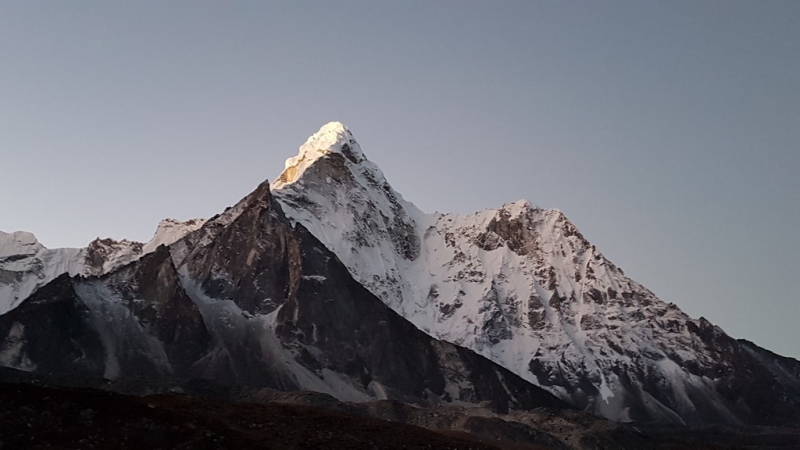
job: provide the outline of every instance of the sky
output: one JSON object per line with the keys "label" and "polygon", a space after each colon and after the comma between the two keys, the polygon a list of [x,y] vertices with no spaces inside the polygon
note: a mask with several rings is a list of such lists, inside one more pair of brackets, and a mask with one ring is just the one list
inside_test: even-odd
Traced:
{"label": "sky", "polygon": [[328,121],[342,121],[351,129],[369,159],[379,164],[393,187],[423,210],[468,213],[524,198],[540,206],[561,209],[592,243],[631,277],[694,317],[704,316],[736,338],[746,338],[780,354],[800,358],[800,262],[800,2],[794,1],[412,1],[132,1],[0,1],[0,231],[31,230],[47,247],[82,247],[98,236],[148,241],[161,218],[210,217],[239,200],[265,179],[274,179],[308,136]]}

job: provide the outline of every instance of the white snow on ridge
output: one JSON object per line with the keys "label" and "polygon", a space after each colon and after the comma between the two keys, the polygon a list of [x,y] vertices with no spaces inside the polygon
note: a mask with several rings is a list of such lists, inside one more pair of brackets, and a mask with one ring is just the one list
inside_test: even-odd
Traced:
{"label": "white snow on ridge", "polygon": [[31,233],[22,231],[18,231],[11,233],[7,233],[0,231],[0,258],[3,258],[14,255],[27,255],[34,254],[43,248],[43,245],[39,243],[35,236]]}
{"label": "white snow on ridge", "polygon": [[331,153],[343,154],[359,162],[366,160],[360,147],[353,138],[351,133],[341,122],[330,122],[322,127],[318,132],[311,136],[307,140],[300,148],[298,155],[286,160],[284,172],[273,184],[271,188],[276,189],[284,185],[292,183],[312,164],[321,157]]}
{"label": "white snow on ridge", "polygon": [[97,239],[84,248],[71,248],[49,249],[43,246],[32,233],[20,231],[12,233],[0,232],[0,315],[16,307],[38,289],[63,274],[91,276],[105,274],[132,262],[153,251],[160,245],[169,245],[187,234],[200,228],[206,222],[201,219],[195,219],[184,222],[168,219],[161,222],[153,238],[146,244],[125,240]]}
{"label": "white snow on ridge", "polygon": [[64,273],[75,275],[79,274],[83,268],[84,253],[82,249],[67,248],[50,250],[38,242],[33,234],[26,232],[4,233],[0,231],[0,315],[15,307],[37,289]]}
{"label": "white snow on ridge", "polygon": [[172,219],[165,219],[160,222],[154,235],[149,242],[145,243],[142,249],[142,254],[147,254],[153,252],[158,246],[163,245],[169,246],[173,243],[189,233],[195,231],[205,225],[206,219],[191,219],[183,222]]}

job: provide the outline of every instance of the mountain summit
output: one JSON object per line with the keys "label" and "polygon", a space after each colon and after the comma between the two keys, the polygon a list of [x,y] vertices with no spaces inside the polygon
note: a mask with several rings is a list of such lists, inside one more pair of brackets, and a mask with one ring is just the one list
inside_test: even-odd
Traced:
{"label": "mountain summit", "polygon": [[318,132],[311,136],[307,140],[300,148],[297,156],[287,159],[284,170],[272,185],[272,189],[276,189],[296,181],[310,165],[323,156],[335,153],[343,155],[353,164],[363,163],[366,159],[359,145],[353,137],[351,132],[340,122],[330,122],[322,127]]}

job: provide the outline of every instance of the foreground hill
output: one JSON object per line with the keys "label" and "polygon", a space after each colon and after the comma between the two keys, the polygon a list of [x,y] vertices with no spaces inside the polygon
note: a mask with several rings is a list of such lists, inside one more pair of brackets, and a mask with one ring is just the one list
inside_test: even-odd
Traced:
{"label": "foreground hill", "polygon": [[449,406],[422,408],[386,401],[351,404],[338,402],[323,394],[308,392],[289,393],[266,390],[242,392],[249,402],[235,402],[209,397],[209,386],[196,385],[194,391],[205,390],[205,397],[171,393],[139,397],[85,388],[56,388],[32,379],[31,375],[7,370],[0,371],[0,401],[0,442],[4,448],[58,449],[221,449],[244,448],[295,449],[387,449],[512,450],[577,449],[608,450],[628,449],[649,450],[795,449],[800,447],[800,431],[795,429],[714,427],[694,429],[676,426],[626,425],[595,418],[579,411],[543,409],[497,416],[486,409]]}

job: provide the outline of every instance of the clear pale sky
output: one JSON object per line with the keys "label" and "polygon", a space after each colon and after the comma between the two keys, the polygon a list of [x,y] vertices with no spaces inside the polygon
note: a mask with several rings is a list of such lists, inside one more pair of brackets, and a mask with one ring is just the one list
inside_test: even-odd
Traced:
{"label": "clear pale sky", "polygon": [[704,316],[736,338],[745,338],[784,355],[800,357],[800,96],[800,3],[796,1],[548,1],[252,2],[160,1],[0,1],[0,181],[3,186],[0,231],[31,230],[48,247],[83,246],[98,236],[148,241],[160,219],[208,217],[235,203],[265,178],[275,178],[306,137],[331,120],[349,125],[368,157],[380,165],[394,188],[422,209],[468,213],[522,198],[563,210],[591,241],[630,276],[695,317]]}

